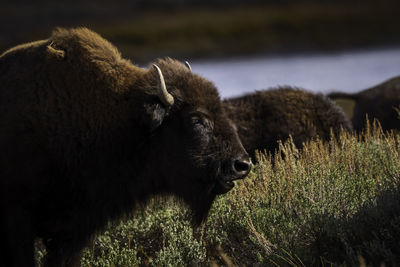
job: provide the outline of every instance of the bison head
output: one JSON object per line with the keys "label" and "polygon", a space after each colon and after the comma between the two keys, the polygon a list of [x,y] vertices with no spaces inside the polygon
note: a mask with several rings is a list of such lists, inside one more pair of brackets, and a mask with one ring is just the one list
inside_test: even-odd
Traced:
{"label": "bison head", "polygon": [[206,217],[213,201],[218,194],[224,194],[233,188],[235,180],[244,178],[249,172],[251,167],[248,156],[239,139],[235,127],[225,114],[223,110],[218,92],[214,85],[207,80],[193,73],[181,63],[170,59],[158,61],[148,72],[148,79],[154,91],[158,91],[158,100],[147,106],[146,111],[150,116],[151,126],[151,148],[149,162],[156,164],[157,168],[148,166],[154,185],[163,193],[172,193],[183,199],[192,209],[195,223],[201,223]]}

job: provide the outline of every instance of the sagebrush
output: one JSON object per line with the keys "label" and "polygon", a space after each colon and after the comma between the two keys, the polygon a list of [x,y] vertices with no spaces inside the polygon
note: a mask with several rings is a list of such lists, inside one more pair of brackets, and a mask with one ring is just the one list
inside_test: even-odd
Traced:
{"label": "sagebrush", "polygon": [[373,127],[368,125],[365,131],[358,135],[343,133],[338,137],[332,137],[330,141],[313,140],[305,144],[302,150],[298,150],[290,139],[280,145],[275,155],[259,153],[259,161],[248,178],[238,184],[232,191],[215,202],[206,223],[201,228],[192,228],[189,222],[190,212],[179,200],[162,197],[154,199],[142,211],[123,221],[111,223],[106,231],[100,234],[86,250],[82,259],[82,266],[251,266],[257,264],[261,266],[330,266],[379,265],[383,263],[391,267],[400,261],[400,182],[400,136],[395,132],[383,132],[377,124]]}

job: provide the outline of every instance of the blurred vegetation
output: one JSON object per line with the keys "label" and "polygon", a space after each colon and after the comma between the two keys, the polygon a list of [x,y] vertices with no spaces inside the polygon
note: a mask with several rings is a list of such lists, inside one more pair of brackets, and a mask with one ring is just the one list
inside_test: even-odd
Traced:
{"label": "blurred vegetation", "polygon": [[283,143],[272,161],[271,155],[259,154],[259,161],[248,178],[241,182],[229,193],[216,199],[207,221],[201,228],[193,229],[189,223],[190,213],[179,201],[163,198],[153,200],[149,206],[130,219],[109,225],[106,231],[100,234],[86,250],[82,259],[83,266],[330,266],[378,266],[382,263],[394,267],[400,260],[400,171],[400,135],[393,133],[383,133],[378,126],[372,127],[368,126],[366,131],[358,136],[345,133],[327,143],[317,140],[309,141],[301,151],[297,150],[290,139]]}
{"label": "blurred vegetation", "polygon": [[350,120],[352,119],[354,111],[355,103],[355,101],[351,99],[338,98],[333,100],[335,101],[334,102],[342,108],[346,115],[349,119]]}
{"label": "blurred vegetation", "polygon": [[0,4],[0,51],[19,43],[47,37],[55,26],[86,26],[100,33],[119,47],[125,56],[132,58],[136,62],[143,62],[161,56],[170,56],[180,58],[213,57],[255,53],[271,53],[301,50],[320,50],[383,45],[394,45],[400,43],[400,30],[398,19],[399,1],[389,0],[342,1],[338,0],[312,1],[291,0],[249,1],[230,0],[208,1],[181,1],[177,0],[163,1],[159,0],[139,1],[120,0],[116,1],[65,1],[57,2],[44,0],[32,2],[28,1],[16,2],[6,0]]}

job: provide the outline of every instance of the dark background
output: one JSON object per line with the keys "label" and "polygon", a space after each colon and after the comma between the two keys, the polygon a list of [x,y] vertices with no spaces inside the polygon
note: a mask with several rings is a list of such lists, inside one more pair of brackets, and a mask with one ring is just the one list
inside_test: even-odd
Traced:
{"label": "dark background", "polygon": [[55,27],[73,27],[84,26],[92,29],[111,41],[121,50],[124,56],[131,58],[135,62],[145,62],[159,56],[169,56],[181,59],[185,58],[224,57],[235,55],[245,55],[261,53],[281,53],[297,51],[321,51],[396,45],[400,44],[400,1],[390,0],[371,1],[337,0],[304,1],[300,0],[218,0],[214,1],[194,0],[189,1],[177,0],[106,0],[102,1],[84,0],[56,1],[44,0],[28,1],[0,0],[0,53],[13,46],[25,42],[47,38]]}

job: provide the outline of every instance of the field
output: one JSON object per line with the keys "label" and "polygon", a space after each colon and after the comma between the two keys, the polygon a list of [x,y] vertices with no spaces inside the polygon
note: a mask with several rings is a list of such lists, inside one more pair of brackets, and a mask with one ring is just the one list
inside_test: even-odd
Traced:
{"label": "field", "polygon": [[[199,228],[192,228],[189,221],[190,213],[179,201],[167,198],[157,198],[135,215],[120,222],[111,223],[105,231],[97,236],[85,251],[82,260],[82,266],[338,266],[380,266],[383,262],[387,266],[395,266],[400,260],[400,173],[400,135],[393,133],[383,133],[377,125],[373,127],[369,125],[364,133],[356,136],[345,133],[327,143],[316,140],[311,141],[299,152],[289,140],[282,144],[274,157],[260,153],[259,158],[249,177],[242,181],[229,193],[217,199],[205,224]],[[45,252],[39,249],[36,256],[39,260]]]}
{"label": "field", "polygon": [[[314,139],[298,151],[290,140],[285,141],[274,155],[261,153],[249,177],[238,182],[231,192],[217,199],[204,225],[194,229],[190,223],[190,211],[179,200],[167,197],[154,198],[144,207],[120,221],[112,222],[88,244],[82,256],[82,267],[131,266],[380,266],[398,266],[400,261],[400,137],[398,133],[383,133],[378,125],[368,126],[367,131],[358,135],[343,134],[327,143]],[[276,5],[262,3],[243,5],[173,9],[152,8],[132,11],[114,4],[107,17],[96,15],[103,9],[105,13],[109,6],[93,5],[88,1],[86,10],[78,9],[85,1],[49,5],[45,8],[37,3],[28,1],[22,6],[15,2],[8,5],[0,4],[0,54],[10,47],[20,43],[48,37],[53,28],[59,26],[66,27],[87,26],[115,44],[124,56],[136,63],[143,64],[157,57],[169,56],[187,60],[198,58],[226,57],[242,55],[307,51],[332,50],[365,47],[398,45],[400,41],[400,28],[398,22],[400,2],[394,0],[368,1],[311,1],[304,3],[289,1]],[[36,244],[35,256],[39,267],[46,252],[39,239]],[[342,103],[350,117],[354,103]]]}

